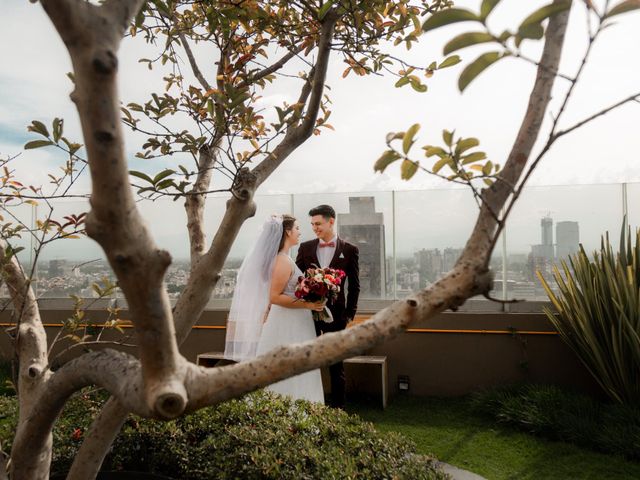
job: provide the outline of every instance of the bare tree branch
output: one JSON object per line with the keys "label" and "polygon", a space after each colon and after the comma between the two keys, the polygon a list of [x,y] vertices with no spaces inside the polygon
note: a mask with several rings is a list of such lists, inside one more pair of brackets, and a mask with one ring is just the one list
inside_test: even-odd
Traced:
{"label": "bare tree branch", "polygon": [[[226,258],[244,221],[254,215],[256,207],[252,197],[258,185],[256,174],[244,168],[239,171],[232,190],[233,196],[227,203],[227,208],[207,253],[201,255],[192,268],[189,279],[174,308],[173,315],[175,321],[176,335],[179,344],[183,342],[202,313],[220,276]],[[316,98],[314,102],[315,110],[307,109],[307,123],[313,127],[320,103],[330,51],[331,36],[337,19],[330,16],[323,28],[316,65],[312,71]],[[108,440],[115,437],[117,431],[111,431],[100,438],[93,441],[79,452],[78,461],[72,468],[76,479],[90,472],[97,472],[110,444]],[[278,159],[268,172],[263,172],[263,180],[274,171],[276,167],[312,133],[313,129],[303,132],[300,126],[291,125],[286,136],[271,155]],[[111,427],[119,429],[126,416],[126,410],[118,409],[117,402],[110,402],[106,407],[111,415],[117,416],[118,421],[107,420],[107,412],[97,418],[91,428],[102,431]],[[306,81],[300,97],[306,99],[311,91]],[[223,68],[222,54],[218,69]],[[93,456],[96,451],[102,451],[101,455]],[[293,141],[294,135],[290,131],[295,131],[297,134]]]}
{"label": "bare tree branch", "polygon": [[4,240],[0,240],[0,264],[2,268],[2,276],[8,288],[13,303],[17,326],[16,349],[18,356],[19,369],[18,378],[18,387],[20,407],[19,411],[18,428],[12,449],[11,469],[15,473],[17,464],[14,455],[28,455],[32,462],[35,457],[34,467],[39,474],[48,476],[48,470],[51,457],[52,435],[50,430],[41,432],[42,436],[42,442],[20,452],[16,450],[15,443],[19,438],[20,429],[29,422],[31,414],[39,409],[37,398],[42,391],[43,387],[50,373],[47,367],[47,342],[45,330],[42,324],[38,307],[33,290],[15,256],[6,257],[7,245]]}
{"label": "bare tree branch", "polygon": [[83,480],[95,478],[112,444],[123,425],[126,420],[128,414],[124,406],[120,404],[116,397],[112,396],[107,401],[93,421],[83,440],[82,444],[75,457],[72,465],[67,476],[67,480]]}
{"label": "bare tree branch", "polygon": [[0,452],[0,480],[9,480],[9,479],[6,466],[6,462],[7,460],[3,452]]}
{"label": "bare tree branch", "polygon": [[[495,219],[487,219],[489,207],[495,212],[500,212],[507,200],[513,193],[512,186],[518,184],[539,134],[547,107],[551,99],[551,90],[558,70],[570,9],[551,17],[547,29],[544,46],[534,86],[531,92],[527,109],[513,146],[503,169],[498,176],[498,180],[490,187],[484,191],[484,202],[474,230],[467,243],[467,249],[474,244],[481,248],[487,248],[480,243],[486,240],[484,231],[491,231],[490,244],[491,250],[504,227],[504,220],[496,226]],[[563,3],[563,0],[554,0],[554,4]],[[487,266],[490,258],[486,257]]]}
{"label": "bare tree branch", "polygon": [[309,103],[305,115],[300,125],[289,129],[282,142],[276,147],[272,153],[253,169],[253,173],[256,177],[257,186],[263,183],[284,160],[289,154],[310,137],[314,129],[323,94],[327,69],[331,51],[330,47],[335,25],[339,17],[333,10],[326,14],[322,24],[318,49],[318,58],[314,66]]}
{"label": "bare tree branch", "polygon": [[206,240],[203,227],[204,219],[204,212],[206,197],[205,193],[209,187],[216,158],[216,153],[218,148],[217,144],[213,146],[206,145],[201,147],[198,162],[198,171],[197,178],[190,193],[193,193],[186,197],[184,206],[187,216],[187,228],[189,233],[191,265],[194,266],[204,253]]}
{"label": "bare tree branch", "polygon": [[147,400],[157,411],[168,417],[179,415],[186,404],[186,393],[178,373],[184,360],[179,356],[169,300],[163,285],[163,278],[171,260],[168,252],[158,249],[150,235],[137,209],[128,181],[129,177],[120,118],[120,109],[117,91],[117,51],[126,27],[142,3],[142,0],[111,0],[98,7],[82,1],[77,8],[67,9],[67,16],[61,17],[57,8],[47,8],[66,2],[62,0],[44,0],[43,4],[69,51],[75,71],[75,89],[72,95],[80,116],[92,180],[91,211],[86,215],[86,233],[101,245],[126,297],[137,334]]}
{"label": "bare tree branch", "polygon": [[280,60],[279,60],[270,66],[263,69],[257,72],[252,75],[244,82],[240,83],[239,88],[244,88],[250,85],[255,83],[261,79],[271,74],[276,72],[299,53],[303,50],[302,45],[286,53]]}
{"label": "bare tree branch", "polygon": [[[86,386],[93,385],[101,386],[117,396],[125,409],[146,416],[154,416],[154,412],[146,404],[143,393],[140,362],[128,354],[107,349],[88,353],[72,360],[50,375],[45,386],[34,400],[37,401],[37,408],[32,409],[27,420],[19,424],[12,449],[11,466],[14,479],[49,478],[41,476],[41,461],[34,461],[34,452],[41,452],[51,448],[51,430],[67,399],[75,392]],[[50,463],[46,462],[47,472]]]}
{"label": "bare tree branch", "polygon": [[640,93],[636,93],[598,112],[593,114],[571,126],[561,130],[557,131],[554,136],[554,141],[561,137],[581,127],[602,116],[607,114],[616,109],[628,103],[640,100]]}
{"label": "bare tree branch", "polygon": [[202,73],[198,66],[187,39],[183,32],[179,32],[179,37],[183,47],[186,53],[193,73],[196,78],[200,83],[203,88],[208,91],[213,89]]}
{"label": "bare tree branch", "polygon": [[[178,342],[184,338],[199,318],[220,275],[225,259],[238,232],[244,221],[255,213],[255,205],[253,195],[258,186],[312,133],[319,107],[325,80],[328,61],[331,51],[329,47],[337,17],[328,15],[329,19],[323,24],[317,60],[313,72],[313,86],[310,103],[305,119],[307,123],[303,125],[291,125],[282,141],[267,158],[251,171],[246,168],[240,170],[232,191],[234,197],[228,201],[224,217],[208,251],[192,270],[190,279],[174,307],[174,313]],[[302,95],[308,88],[305,83]]]}

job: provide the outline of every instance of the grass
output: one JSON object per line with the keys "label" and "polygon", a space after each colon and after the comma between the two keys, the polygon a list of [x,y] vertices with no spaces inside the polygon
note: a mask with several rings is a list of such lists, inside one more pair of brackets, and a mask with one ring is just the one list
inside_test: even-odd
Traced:
{"label": "grass", "polygon": [[546,385],[522,384],[475,393],[471,398],[471,406],[474,411],[528,433],[539,435],[551,440],[564,441],[604,453],[621,455],[630,460],[640,461],[640,406],[618,404],[609,401],[604,402],[583,394],[564,390],[556,386]]}
{"label": "grass", "polygon": [[400,432],[415,442],[419,453],[432,454],[440,460],[481,475],[491,480],[542,479],[585,479],[630,480],[640,478],[640,463],[626,460],[620,456],[599,453],[567,443],[547,440],[503,425],[474,411],[468,398],[448,399],[397,397],[385,411],[364,403],[353,405],[348,411],[359,414],[364,420],[372,421],[379,430]]}

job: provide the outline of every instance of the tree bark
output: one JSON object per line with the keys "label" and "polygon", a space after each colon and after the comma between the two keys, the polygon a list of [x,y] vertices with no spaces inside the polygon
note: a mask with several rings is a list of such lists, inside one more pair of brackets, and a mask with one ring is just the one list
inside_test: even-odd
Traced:
{"label": "tree bark", "polygon": [[[0,240],[0,263],[2,267],[2,276],[8,288],[12,301],[17,328],[15,343],[19,366],[18,372],[19,414],[16,440],[19,432],[25,428],[33,412],[39,409],[38,397],[46,387],[47,379],[50,375],[47,357],[47,339],[34,293],[24,271],[14,255],[6,257],[7,245],[4,240]],[[33,478],[40,479],[48,478],[51,455],[52,437],[50,429],[40,432],[41,441],[33,445],[28,453],[28,462],[33,472]],[[11,453],[12,477],[16,478],[16,464],[21,465],[21,461],[27,453],[27,449],[21,451],[14,440]],[[4,467],[4,458],[0,458],[2,462]]]}
{"label": "tree bark", "polygon": [[190,258],[192,267],[198,262],[204,253],[206,244],[206,240],[203,226],[204,222],[204,215],[206,198],[206,194],[201,192],[206,192],[210,184],[216,159],[216,153],[219,142],[214,140],[213,145],[207,145],[201,148],[198,161],[198,171],[196,180],[190,194],[186,196],[185,205],[185,209],[187,217],[187,229],[189,234],[190,246]]}
{"label": "tree bark", "polygon": [[[291,125],[282,142],[264,162],[269,162],[269,167],[258,175],[245,168],[241,171],[233,188],[232,197],[228,200],[225,214],[212,241],[209,249],[205,254],[199,255],[199,247],[194,247],[204,236],[202,232],[202,218],[199,212],[200,206],[194,201],[192,205],[186,205],[189,221],[194,223],[190,227],[192,246],[192,267],[189,279],[174,308],[173,315],[175,323],[178,345],[184,341],[202,314],[220,277],[224,263],[241,227],[246,219],[254,215],[256,207],[253,198],[256,189],[286,158],[312,134],[314,124],[318,114],[322,92],[324,87],[327,67],[330,56],[330,43],[337,17],[330,15],[323,27],[316,66],[313,70],[313,89],[315,97],[307,109],[304,127]],[[69,479],[95,478],[112,442],[128,414],[116,399],[107,403],[92,425],[91,430],[101,431],[101,435],[97,437],[92,436],[85,439],[71,468]],[[276,64],[278,68],[290,57],[286,56]],[[308,90],[306,84],[302,90]]]}
{"label": "tree bark", "polygon": [[[138,212],[130,186],[120,116],[120,108],[117,87],[117,51],[125,30],[133,16],[143,4],[141,0],[111,0],[98,7],[83,1],[43,0],[43,4],[69,51],[75,72],[75,89],[71,96],[79,113],[92,179],[91,209],[86,218],[86,233],[101,245],[126,297],[136,332],[143,372],[145,396],[150,407],[163,417],[173,418],[183,412],[187,399],[181,377],[185,362],[178,352],[169,300],[162,280],[171,261],[169,253],[157,248]],[[62,6],[66,7],[65,15],[61,15]]]}
{"label": "tree bark", "polygon": [[[161,281],[168,262],[167,256],[155,248],[130,199],[132,193],[116,183],[127,184],[115,84],[115,52],[121,38],[103,25],[116,21],[122,32],[141,2],[108,1],[101,7],[70,0],[42,0],[71,53],[77,82],[75,96],[82,123],[93,179],[92,211],[88,227],[104,248],[127,296],[141,343],[141,363],[123,354],[95,352],[71,362],[43,382],[49,387],[34,400],[41,406],[17,432],[12,459],[14,478],[45,478],[36,467],[26,464],[27,446],[44,445],[43,437],[50,437],[51,426],[69,394],[88,383],[102,385],[118,398],[125,409],[147,416],[166,418],[182,412],[187,407],[189,411],[225,400],[285,378],[350,356],[396,335],[415,320],[428,318],[445,309],[457,307],[472,295],[489,291],[492,277],[487,267],[499,223],[490,212],[502,209],[520,177],[540,130],[541,121],[548,105],[555,76],[547,73],[557,71],[569,12],[562,13],[550,18],[542,60],[521,129],[502,174],[504,179],[485,192],[486,200],[470,238],[455,268],[439,281],[405,301],[396,302],[364,324],[302,344],[282,347],[246,363],[208,370],[184,362],[178,354],[171,319]],[[322,37],[307,115],[300,124],[290,130],[273,154],[251,172],[246,171],[226,209],[250,216],[255,208],[252,198],[255,190],[294,148],[312,133],[315,121],[312,111],[319,108],[331,37],[325,30]],[[197,320],[206,304],[203,293],[211,290],[219,275],[219,269],[209,276],[207,285],[186,295],[182,309],[176,308],[177,334],[182,339]],[[226,231],[236,234],[242,222],[225,216],[211,247],[194,269],[193,282],[206,277],[206,267],[223,262],[233,240],[221,238]],[[152,276],[152,285],[142,288],[136,285],[135,278],[148,278]],[[112,432],[121,425],[112,418]],[[51,7],[60,7],[54,15]],[[155,352],[161,358],[150,358]]]}

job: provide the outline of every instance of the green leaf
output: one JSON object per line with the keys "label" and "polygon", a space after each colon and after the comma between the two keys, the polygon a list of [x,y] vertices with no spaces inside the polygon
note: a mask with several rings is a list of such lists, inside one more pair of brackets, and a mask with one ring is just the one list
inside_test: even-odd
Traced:
{"label": "green leaf", "polygon": [[175,171],[171,169],[165,169],[156,175],[153,179],[152,183],[155,185],[162,180],[167,177],[175,173]]}
{"label": "green leaf", "polygon": [[64,120],[59,118],[55,118],[53,121],[53,138],[55,143],[58,143],[62,135],[63,131],[63,126]]}
{"label": "green leaf", "polygon": [[410,83],[410,79],[406,76],[401,78],[396,82],[395,87],[398,88]]}
{"label": "green leaf", "polygon": [[462,160],[461,164],[464,165],[468,165],[468,164],[483,160],[487,158],[486,153],[482,152],[474,152],[470,154],[462,157]]}
{"label": "green leaf", "polygon": [[458,8],[450,8],[448,9],[439,11],[427,19],[423,24],[422,28],[424,32],[426,32],[449,24],[467,21],[479,21],[479,17],[469,10]]}
{"label": "green leaf", "polygon": [[503,57],[500,52],[487,52],[479,57],[465,68],[461,74],[458,81],[458,85],[460,92],[463,92],[466,88],[477,76],[494,63]]}
{"label": "green leaf", "polygon": [[25,249],[25,247],[14,247],[10,245],[6,245],[8,246],[5,249],[5,256],[7,259],[15,255],[21,251]]}
{"label": "green leaf", "polygon": [[434,146],[426,146],[422,148],[425,150],[425,156],[430,157],[436,155],[441,156],[446,155],[446,154],[445,150],[440,147]]}
{"label": "green leaf", "polygon": [[440,69],[450,67],[457,64],[461,62],[461,58],[457,55],[453,55],[448,57],[444,60],[438,65],[438,69]]}
{"label": "green leaf", "polygon": [[318,20],[322,20],[331,8],[333,5],[335,0],[327,0],[320,8],[318,11]]}
{"label": "green leaf", "polygon": [[420,124],[414,124],[407,130],[403,137],[402,143],[403,151],[406,155],[408,153],[413,143],[413,138],[420,128]]}
{"label": "green leaf", "polygon": [[135,18],[135,26],[139,28],[143,25],[145,18],[145,4],[143,4],[137,14]]}
{"label": "green leaf", "polygon": [[31,141],[26,144],[25,143],[24,149],[26,150],[39,148],[47,146],[54,145],[54,143],[50,141],[46,140],[34,140],[36,141]]}
{"label": "green leaf", "polygon": [[499,2],[501,0],[483,0],[481,5],[480,12],[480,16],[482,20],[485,20]]}
{"label": "green leaf", "polygon": [[606,14],[604,18],[608,19],[616,15],[626,13],[633,10],[640,9],[640,0],[625,0],[615,6],[610,10]]}
{"label": "green leaf", "polygon": [[444,141],[447,146],[451,147],[453,139],[453,131],[451,132],[445,129],[444,131],[443,129],[442,136]]}
{"label": "green leaf", "polygon": [[46,126],[41,122],[36,120],[33,120],[31,125],[28,126],[27,129],[29,131],[41,134],[41,135],[46,137],[49,138],[49,133]]}
{"label": "green leaf", "polygon": [[130,175],[144,180],[150,183],[150,184],[154,184],[153,180],[149,176],[142,172],[130,170],[129,173]]}
{"label": "green leaf", "polygon": [[428,89],[427,85],[425,85],[420,82],[415,80],[411,80],[411,87],[416,91],[420,93],[425,93]]}
{"label": "green leaf", "polygon": [[445,166],[451,163],[452,159],[448,156],[447,156],[440,159],[433,165],[432,169],[433,173],[437,173]]}
{"label": "green leaf", "polygon": [[532,24],[524,27],[521,27],[518,31],[515,43],[517,47],[519,47],[523,39],[529,39],[538,40],[542,38],[544,34],[544,29],[541,24]]}
{"label": "green leaf", "polygon": [[410,160],[403,160],[401,167],[401,178],[405,180],[409,180],[414,176],[417,171],[418,167],[418,163]]}
{"label": "green leaf", "polygon": [[389,165],[397,160],[402,157],[398,153],[392,150],[386,150],[381,156],[374,164],[374,171],[382,173]]}
{"label": "green leaf", "polygon": [[479,145],[479,140],[476,138],[467,138],[465,139],[460,139],[456,144],[455,152],[457,156],[463,153],[467,150],[474,147]]}
{"label": "green leaf", "polygon": [[498,38],[499,42],[504,43],[510,38],[514,35],[508,30],[505,30]]}
{"label": "green leaf", "polygon": [[485,32],[466,32],[455,37],[446,44],[443,49],[443,54],[448,55],[453,52],[466,47],[482,43],[485,43],[494,41],[494,37],[490,34]]}
{"label": "green leaf", "polygon": [[159,182],[154,185],[157,191],[158,190],[162,190],[174,185],[174,183],[173,179],[166,179]]}
{"label": "green leaf", "polygon": [[535,11],[527,17],[525,19],[520,25],[519,30],[529,25],[534,24],[539,24],[546,19],[558,13],[568,10],[571,6],[571,0],[563,0],[556,3],[552,3],[545,6]]}

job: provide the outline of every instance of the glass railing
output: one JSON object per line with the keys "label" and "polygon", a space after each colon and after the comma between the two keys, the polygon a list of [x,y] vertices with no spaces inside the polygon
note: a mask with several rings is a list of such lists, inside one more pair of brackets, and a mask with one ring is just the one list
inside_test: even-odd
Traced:
{"label": "glass railing", "polygon": [[[292,213],[299,219],[303,240],[314,238],[308,220],[309,209],[320,204],[331,204],[338,214],[338,235],[360,247],[361,298],[366,301],[399,299],[434,282],[453,267],[475,223],[478,207],[469,190],[462,188],[412,191],[304,194],[286,195],[257,195],[257,214],[245,222],[231,251],[212,298],[223,299],[232,297],[239,266],[265,218],[272,213]],[[589,253],[596,249],[604,232],[609,231],[616,246],[624,214],[633,228],[640,227],[640,184],[615,184],[609,185],[529,187],[523,192],[508,220],[504,234],[497,243],[491,262],[496,280],[492,296],[501,299],[547,300],[534,272],[539,271],[549,278],[552,266],[576,251],[581,243]],[[67,297],[72,294],[87,298],[97,295],[91,284],[114,277],[101,250],[93,240],[85,238],[55,241],[45,247],[38,258],[34,284],[39,298]],[[165,279],[170,297],[177,298],[189,275],[189,247],[183,201],[159,200],[155,202],[140,202],[138,206],[158,245],[170,252],[174,260]],[[205,231],[210,241],[224,213],[226,197],[211,196],[206,207]],[[48,215],[46,208],[25,206],[13,212],[27,226]],[[56,219],[71,213],[78,213],[88,210],[88,202],[53,202]],[[35,239],[25,233],[16,244],[25,247],[19,256],[26,266],[33,264]],[[1,287],[0,296],[7,296],[6,287]]]}

